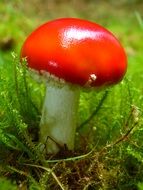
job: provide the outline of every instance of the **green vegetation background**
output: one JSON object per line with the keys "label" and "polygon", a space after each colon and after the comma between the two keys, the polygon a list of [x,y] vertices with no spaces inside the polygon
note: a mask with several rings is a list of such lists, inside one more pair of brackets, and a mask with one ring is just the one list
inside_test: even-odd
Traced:
{"label": "green vegetation background", "polygon": [[[102,1],[94,0],[68,0],[10,0],[1,0],[0,3],[0,190],[31,189],[29,190],[63,189],[106,190],[143,190],[143,121],[142,117],[143,97],[143,14],[143,0],[123,0],[119,1],[107,0]],[[57,161],[51,163],[51,158],[46,155],[42,155],[39,151],[40,144],[37,143],[37,139],[40,116],[43,98],[45,89],[43,84],[38,84],[30,77],[25,65],[19,64],[19,57],[20,49],[27,35],[39,25],[49,20],[60,17],[77,17],[87,19],[99,23],[113,32],[119,39],[125,48],[128,56],[128,71],[126,77],[120,84],[108,89],[103,90],[99,92],[82,92],[80,100],[80,104],[78,124],[76,140],[76,148],[74,153],[62,155],[58,155]]]}

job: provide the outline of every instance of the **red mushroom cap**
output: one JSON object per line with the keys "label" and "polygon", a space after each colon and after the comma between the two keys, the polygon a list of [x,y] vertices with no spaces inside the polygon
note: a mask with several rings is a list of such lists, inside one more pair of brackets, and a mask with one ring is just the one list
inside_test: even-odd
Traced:
{"label": "red mushroom cap", "polygon": [[66,81],[71,83],[76,84],[83,86],[89,85],[90,86],[101,86],[114,84],[118,82],[122,79],[126,72],[127,64],[127,60],[125,52],[123,48],[116,38],[107,30],[101,26],[95,23],[88,21],[80,19],[72,18],[63,18],[51,21],[44,24],[34,31],[26,40],[22,48],[21,57],[26,57],[29,67],[38,71],[46,71],[51,74]]}

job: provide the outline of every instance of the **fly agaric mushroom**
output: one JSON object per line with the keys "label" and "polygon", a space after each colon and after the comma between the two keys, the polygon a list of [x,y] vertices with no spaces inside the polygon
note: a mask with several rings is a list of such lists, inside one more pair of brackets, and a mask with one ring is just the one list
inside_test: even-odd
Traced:
{"label": "fly agaric mushroom", "polygon": [[115,84],[121,81],[126,72],[127,64],[127,60],[125,52],[118,40],[107,30],[98,24],[85,20],[74,18],[63,18],[51,21],[44,24],[34,31],[26,40],[22,48],[21,53],[22,58],[26,57],[29,69],[37,72],[41,77],[43,76],[47,79],[46,88],[46,93],[42,113],[40,125],[40,141],[46,145],[49,153],[55,153],[59,151],[58,145],[62,146],[66,145],[69,150],[73,150],[76,127],[76,123],[80,89],[80,87],[91,88],[95,88],[107,86]]}

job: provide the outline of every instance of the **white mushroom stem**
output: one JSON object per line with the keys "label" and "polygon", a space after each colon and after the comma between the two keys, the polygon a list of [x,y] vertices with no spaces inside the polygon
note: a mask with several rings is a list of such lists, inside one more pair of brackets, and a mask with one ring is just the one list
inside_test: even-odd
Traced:
{"label": "white mushroom stem", "polygon": [[59,147],[66,146],[69,150],[73,150],[74,148],[74,143],[76,128],[77,113],[78,109],[79,95],[79,89],[72,87],[71,87],[67,84],[66,84],[61,87],[57,86],[58,85],[53,86],[51,83],[47,84],[45,99],[43,107],[41,120],[40,127],[40,141],[44,144],[46,145],[46,149],[48,153],[56,153],[59,151]]}

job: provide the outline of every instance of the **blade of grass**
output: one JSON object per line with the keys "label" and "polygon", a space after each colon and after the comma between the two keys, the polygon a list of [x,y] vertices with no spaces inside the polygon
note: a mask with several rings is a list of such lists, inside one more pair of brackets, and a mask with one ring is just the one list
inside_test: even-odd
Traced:
{"label": "blade of grass", "polygon": [[109,90],[106,90],[98,104],[96,108],[86,120],[82,123],[80,125],[78,128],[78,130],[82,129],[86,124],[88,124],[99,111],[101,107],[106,99],[109,93]]}
{"label": "blade of grass", "polygon": [[94,152],[95,148],[94,147],[91,151],[83,155],[78,156],[74,157],[67,158],[63,159],[49,160],[46,160],[45,163],[54,163],[64,161],[72,161],[84,159],[88,157]]}
{"label": "blade of grass", "polygon": [[64,188],[62,183],[60,181],[56,175],[52,170],[52,169],[44,167],[45,166],[41,166],[32,164],[23,164],[25,165],[33,167],[40,168],[50,173],[55,180],[62,190],[65,190],[65,188]]}
{"label": "blade of grass", "polygon": [[141,29],[143,29],[143,21],[139,12],[137,11],[135,11],[135,15]]}
{"label": "blade of grass", "polygon": [[11,166],[4,166],[9,169],[7,170],[11,170],[13,172],[20,174],[20,175],[28,177],[36,186],[36,188],[40,189],[38,190],[42,189],[39,187],[39,183],[30,175],[29,174],[29,173],[18,169]]}
{"label": "blade of grass", "polygon": [[17,144],[19,148],[22,148],[20,149],[27,153],[30,158],[34,158],[34,156],[24,144],[20,142],[21,141],[17,139],[14,135],[6,133],[5,135],[11,140],[15,143],[16,143],[16,146]]}

